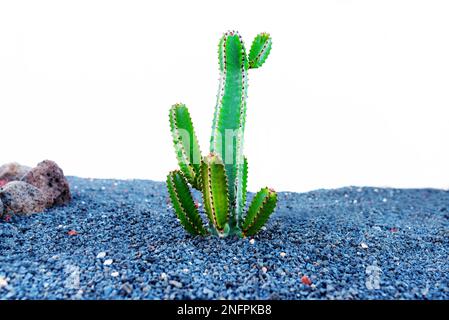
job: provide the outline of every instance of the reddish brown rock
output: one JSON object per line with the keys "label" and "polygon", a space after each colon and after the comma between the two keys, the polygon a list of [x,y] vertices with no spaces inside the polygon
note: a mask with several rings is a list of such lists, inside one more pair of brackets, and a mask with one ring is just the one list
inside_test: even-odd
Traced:
{"label": "reddish brown rock", "polygon": [[18,181],[22,179],[31,169],[30,167],[24,166],[19,164],[19,163],[14,162],[12,163],[8,163],[1,166],[0,167],[0,186],[6,184],[7,182],[14,181]]}
{"label": "reddish brown rock", "polygon": [[42,192],[37,188],[23,181],[13,181],[8,183],[0,189],[0,200],[3,204],[3,213],[22,215],[28,215],[32,213],[42,212],[46,207],[47,200]]}
{"label": "reddish brown rock", "polygon": [[54,162],[49,160],[45,160],[32,169],[24,176],[22,180],[32,185],[41,190],[44,196],[47,200],[47,207],[50,207],[54,205],[62,205],[68,203],[71,199],[71,195],[68,182],[65,177],[61,168]]}

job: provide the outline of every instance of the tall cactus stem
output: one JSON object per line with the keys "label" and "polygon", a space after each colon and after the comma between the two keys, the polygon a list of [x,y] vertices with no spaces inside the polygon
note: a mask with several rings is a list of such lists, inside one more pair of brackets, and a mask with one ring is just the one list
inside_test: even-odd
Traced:
{"label": "tall cactus stem", "polygon": [[242,210],[241,205],[242,190],[241,189],[243,153],[243,138],[245,125],[246,109],[247,84],[248,76],[247,76],[248,64],[245,47],[241,37],[236,31],[230,31],[225,34],[220,41],[219,46],[220,83],[218,92],[211,138],[211,144],[210,151],[219,155],[224,162],[229,184],[229,201],[233,217],[236,221]]}

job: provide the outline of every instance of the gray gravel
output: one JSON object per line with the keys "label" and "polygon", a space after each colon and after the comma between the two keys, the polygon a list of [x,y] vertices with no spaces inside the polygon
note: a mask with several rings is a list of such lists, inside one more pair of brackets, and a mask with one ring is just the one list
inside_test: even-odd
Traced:
{"label": "gray gravel", "polygon": [[413,190],[362,188],[345,188],[334,190],[320,190],[301,194],[280,192],[278,208],[264,230],[253,239],[192,238],[183,231],[168,204],[164,183],[148,181],[89,180],[71,177],[69,181],[73,192],[72,204],[28,217],[14,217],[10,222],[0,221],[0,299],[9,299],[284,299],[449,299],[449,191],[427,189]]}

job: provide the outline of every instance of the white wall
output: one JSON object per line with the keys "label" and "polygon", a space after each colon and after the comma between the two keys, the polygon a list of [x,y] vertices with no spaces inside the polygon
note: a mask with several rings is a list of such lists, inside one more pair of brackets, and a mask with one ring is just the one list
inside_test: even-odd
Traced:
{"label": "white wall", "polygon": [[2,133],[0,162],[17,161],[30,165],[46,158],[57,160],[67,174],[88,177],[145,178],[163,181],[168,170],[176,167],[168,126],[168,109],[175,102],[185,102],[190,109],[204,153],[207,149],[218,81],[217,44],[223,31],[238,29],[249,46],[252,39],[258,32],[269,31],[273,38],[273,50],[267,63],[260,70],[251,70],[250,79],[246,141],[246,153],[250,162],[250,190],[269,184],[279,190],[297,191],[353,185],[449,188],[449,1],[210,1],[55,1],[0,1],[0,129]]}

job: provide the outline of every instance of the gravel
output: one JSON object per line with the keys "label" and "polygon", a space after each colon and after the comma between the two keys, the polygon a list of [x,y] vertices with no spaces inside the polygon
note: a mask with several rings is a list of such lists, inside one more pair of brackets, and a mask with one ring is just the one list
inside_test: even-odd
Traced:
{"label": "gravel", "polygon": [[279,194],[278,208],[262,232],[252,239],[193,238],[185,233],[176,220],[168,201],[164,183],[145,181],[95,180],[70,177],[69,181],[74,199],[68,206],[54,208],[30,217],[14,217],[8,222],[0,221],[0,299],[449,299],[449,191],[427,189],[391,189],[351,187],[333,190],[319,190],[301,194],[285,192]]}

